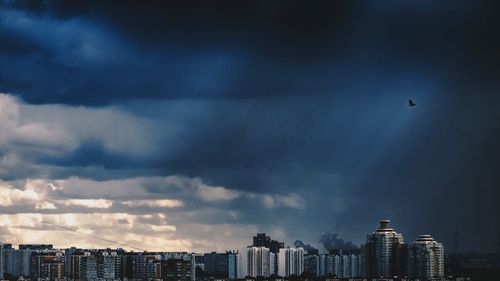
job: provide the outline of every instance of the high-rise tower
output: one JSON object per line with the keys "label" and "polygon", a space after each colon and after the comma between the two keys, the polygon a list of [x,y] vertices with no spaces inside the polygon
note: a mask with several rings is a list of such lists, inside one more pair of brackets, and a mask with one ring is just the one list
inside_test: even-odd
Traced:
{"label": "high-rise tower", "polygon": [[442,244],[437,242],[429,235],[420,235],[413,243],[408,246],[408,277],[413,279],[428,280],[442,280],[444,277],[444,248]]}
{"label": "high-rise tower", "polygon": [[279,250],[278,259],[278,274],[282,277],[296,276],[300,276],[304,270],[304,249],[300,247],[298,248],[291,247],[287,247]]}
{"label": "high-rise tower", "polygon": [[364,276],[368,278],[390,278],[403,275],[405,271],[404,247],[404,243],[402,234],[398,233],[389,227],[390,220],[381,220],[379,228],[373,233],[368,235],[367,238],[366,244],[362,246],[363,263],[362,265]]}
{"label": "high-rise tower", "polygon": [[270,252],[268,248],[264,247],[258,247],[250,246],[239,250],[238,257],[239,261],[237,262],[239,265],[238,270],[238,278],[253,277],[269,277],[271,273],[271,269]]}

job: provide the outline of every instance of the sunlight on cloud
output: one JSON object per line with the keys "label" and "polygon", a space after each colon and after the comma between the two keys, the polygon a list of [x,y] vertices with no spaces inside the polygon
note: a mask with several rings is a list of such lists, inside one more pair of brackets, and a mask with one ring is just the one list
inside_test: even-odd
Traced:
{"label": "sunlight on cloud", "polygon": [[23,204],[35,204],[42,200],[45,196],[45,192],[30,183],[33,183],[29,181],[25,186],[25,189],[21,189],[15,188],[11,185],[7,183],[0,181],[0,206],[11,206]]}
{"label": "sunlight on cloud", "polygon": [[240,195],[237,191],[234,190],[230,190],[223,187],[213,187],[202,184],[200,184],[198,188],[198,195],[202,200],[207,201],[225,201],[232,200],[236,198]]}
{"label": "sunlight on cloud", "polygon": [[135,200],[125,201],[121,203],[123,204],[130,207],[155,207],[172,208],[185,206],[183,202],[179,200],[167,199],[163,199],[159,200]]}
{"label": "sunlight on cloud", "polygon": [[64,205],[73,206],[81,206],[89,208],[97,208],[104,209],[109,208],[113,205],[112,201],[101,199],[66,199],[68,200],[61,201]]}
{"label": "sunlight on cloud", "polygon": [[44,201],[46,202],[41,202],[36,204],[35,207],[36,210],[54,210],[58,208],[53,204],[55,203],[48,202]]}
{"label": "sunlight on cloud", "polygon": [[[101,213],[79,214],[41,214],[32,213],[28,214],[15,214],[11,215],[5,214],[0,214],[0,225],[4,230],[1,234],[0,239],[14,243],[37,243],[41,242],[52,243],[60,247],[75,246],[75,240],[79,242],[76,246],[83,247],[94,247],[98,246],[107,247],[112,247],[117,245],[110,245],[110,241],[104,241],[88,236],[89,235],[115,241],[119,241],[134,247],[141,247],[153,250],[169,250],[168,246],[176,244],[175,239],[171,237],[166,236],[165,233],[171,233],[176,231],[176,227],[168,224],[165,220],[159,225],[145,225],[139,222],[139,216],[130,214],[122,213],[103,214]],[[180,239],[186,245],[191,244],[185,239]],[[130,225],[119,222],[124,220],[128,221]],[[75,230],[73,231],[58,227],[59,226]]]}

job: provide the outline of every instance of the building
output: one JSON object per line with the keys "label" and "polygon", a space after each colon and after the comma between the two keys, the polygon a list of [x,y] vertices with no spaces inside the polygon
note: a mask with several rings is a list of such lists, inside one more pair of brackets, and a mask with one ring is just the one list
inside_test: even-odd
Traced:
{"label": "building", "polygon": [[117,253],[113,251],[100,251],[97,257],[97,275],[100,280],[113,280],[117,279],[116,275]]}
{"label": "building", "polygon": [[[196,281],[195,256],[196,255],[185,252],[163,252],[162,255],[163,261],[167,261],[171,259],[177,260],[180,259],[184,260],[189,266],[190,271],[189,276],[191,281]],[[166,276],[162,275],[162,277],[165,281]],[[166,271],[163,272],[166,273]]]}
{"label": "building", "polygon": [[238,256],[238,255],[237,251],[228,251],[227,253],[226,251],[228,262],[228,278],[231,279],[236,279],[238,275],[237,276],[238,266],[237,262]]}
{"label": "building", "polygon": [[17,251],[12,247],[12,244],[3,244],[3,256],[2,254],[3,262],[3,272],[4,278],[12,277],[16,277],[19,275],[17,271],[18,269],[16,254]]}
{"label": "building", "polygon": [[5,273],[4,270],[5,267],[4,262],[5,264],[4,257],[4,245],[1,241],[0,243],[0,279],[3,280],[4,278]]}
{"label": "building", "polygon": [[257,235],[253,237],[253,242],[252,246],[257,247],[265,247],[271,250],[269,251],[276,254],[279,252],[279,249],[284,248],[284,242],[279,242],[275,240],[272,240],[270,236],[266,236],[266,234],[264,233],[258,233]]}
{"label": "building", "polygon": [[65,249],[65,275],[68,279],[72,279],[72,259],[71,261],[72,255],[76,252],[81,251],[81,249],[78,249],[74,247],[70,247],[72,248]]}
{"label": "building", "polygon": [[159,280],[163,279],[163,273],[164,273],[162,269],[163,259],[161,255],[162,254],[156,253],[158,254],[152,254],[146,255],[145,259],[146,261],[146,276],[147,280]]}
{"label": "building", "polygon": [[164,281],[190,281],[191,279],[192,265],[192,261],[181,258],[170,258],[165,261],[163,269],[164,271],[162,275]]}
{"label": "building", "polygon": [[278,261],[279,265],[278,266],[278,275],[282,277],[296,276],[300,276],[304,270],[304,249],[300,247],[298,248],[291,247],[287,247],[279,250]]}
{"label": "building", "polygon": [[28,249],[32,251],[42,251],[53,250],[53,245],[51,244],[20,244],[19,246],[19,250],[24,250]]}
{"label": "building", "polygon": [[19,268],[18,270],[21,276],[26,277],[30,276],[31,272],[31,258],[32,254],[37,253],[47,253],[53,250],[53,244],[19,244]]}
{"label": "building", "polygon": [[65,261],[64,252],[55,250],[49,250],[43,251],[33,252],[30,259],[30,276],[29,274],[31,280],[52,280],[56,281],[61,280],[65,280]]}
{"label": "building", "polygon": [[271,273],[271,253],[269,248],[263,247],[258,247],[250,246],[239,250],[238,255],[238,261],[237,263],[238,267],[237,274],[238,278],[253,277],[269,277]]}
{"label": "building", "polygon": [[374,232],[367,236],[366,244],[362,246],[362,267],[364,277],[371,278],[392,278],[395,276],[403,276],[405,272],[405,268],[406,264],[405,259],[405,248],[402,234],[398,233],[389,227],[390,220],[381,220],[379,228]]}
{"label": "building", "polygon": [[444,277],[444,248],[442,244],[437,242],[429,235],[420,235],[413,243],[408,246],[408,277],[411,278],[423,280],[442,280]]}
{"label": "building", "polygon": [[347,254],[335,255],[331,258],[333,258],[333,269],[334,275],[340,278],[356,278],[362,276],[361,269],[361,254],[351,254]]}
{"label": "building", "polygon": [[229,255],[226,253],[219,253],[213,252],[204,254],[203,258],[204,270],[208,277],[221,278],[229,278]]}
{"label": "building", "polygon": [[24,277],[28,277],[30,273],[30,265],[31,255],[32,251],[29,249],[19,249],[18,252],[19,263],[19,267],[18,272],[19,270],[19,275]]}
{"label": "building", "polygon": [[324,254],[320,254],[318,257],[318,276],[327,276],[329,275],[328,266],[328,259],[329,255]]}
{"label": "building", "polygon": [[312,276],[317,277],[321,276],[320,273],[320,256],[316,255],[307,255],[305,256],[304,257],[304,272],[308,275],[306,276],[314,277]]}
{"label": "building", "polygon": [[269,264],[270,271],[270,275],[277,275],[278,273],[278,255],[276,253],[270,252],[270,266]]}

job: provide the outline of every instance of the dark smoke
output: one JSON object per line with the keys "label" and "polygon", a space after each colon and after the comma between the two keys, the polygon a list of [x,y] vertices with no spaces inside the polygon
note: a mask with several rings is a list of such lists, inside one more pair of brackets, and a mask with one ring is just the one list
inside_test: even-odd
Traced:
{"label": "dark smoke", "polygon": [[321,235],[320,242],[326,250],[350,250],[358,249],[358,246],[357,246],[350,241],[344,241],[344,239],[340,238],[338,233],[325,233]]}
{"label": "dark smoke", "polygon": [[304,242],[300,240],[296,240],[294,243],[295,248],[296,247],[300,247],[305,248],[303,249],[309,253],[317,251],[317,249],[309,244],[305,244]]}

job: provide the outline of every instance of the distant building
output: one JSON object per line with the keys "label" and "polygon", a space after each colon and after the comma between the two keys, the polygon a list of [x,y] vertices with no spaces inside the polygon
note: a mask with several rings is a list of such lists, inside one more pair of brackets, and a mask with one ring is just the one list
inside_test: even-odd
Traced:
{"label": "distant building", "polygon": [[304,249],[300,247],[300,248],[287,247],[287,248],[280,249],[278,259],[278,275],[283,277],[296,276],[300,276],[304,270]]}
{"label": "distant building", "polygon": [[231,252],[226,252],[228,261],[228,278],[231,279],[237,279],[238,263],[238,253],[235,251],[229,251]]}
{"label": "distant building", "polygon": [[[182,271],[182,278],[189,278],[186,280],[194,281],[196,280],[195,257],[195,256],[196,255],[185,252],[163,252],[162,255],[164,265],[170,260],[177,260],[179,265],[183,268],[182,270],[187,269],[185,270],[189,269],[189,275],[185,274]],[[168,276],[164,275],[170,272],[164,270],[164,274],[162,274],[163,281],[164,279],[165,281],[167,277]],[[179,259],[185,261],[181,263],[180,263]],[[169,276],[170,280],[173,276]]]}
{"label": "distant building", "polygon": [[239,250],[238,258],[238,278],[253,277],[269,277],[271,273],[271,257],[269,249],[265,247],[258,247],[250,246]]}
{"label": "distant building", "polygon": [[444,248],[442,244],[437,242],[429,235],[420,235],[413,243],[408,246],[408,277],[411,278],[423,280],[442,280],[444,277]]}
{"label": "distant building", "polygon": [[19,275],[24,277],[28,277],[30,273],[31,257],[32,250],[28,249],[19,249],[18,252],[19,263],[18,265],[19,267],[18,272],[19,270]]}
{"label": "distant building", "polygon": [[208,277],[236,279],[237,263],[237,253],[229,251],[225,253],[215,253],[215,252],[204,254],[203,259],[203,266],[204,270]]}
{"label": "distant building", "polygon": [[278,254],[276,254],[272,252],[270,252],[270,267],[269,265],[270,271],[270,275],[277,275],[278,273]]}
{"label": "distant building", "polygon": [[97,275],[100,280],[104,280],[109,281],[117,279],[116,275],[117,253],[113,251],[99,251],[99,253],[97,257]]}
{"label": "distant building", "polygon": [[264,233],[258,233],[257,235],[253,237],[253,243],[252,245],[256,247],[265,247],[270,248],[271,240],[270,236],[266,236],[266,234]]}
{"label": "distant building", "polygon": [[74,247],[70,247],[72,248],[65,249],[65,275],[68,279],[72,279],[72,263],[71,258],[74,252],[80,251],[82,251]]}
{"label": "distant building", "polygon": [[389,220],[381,220],[379,228],[374,232],[367,236],[366,244],[362,246],[362,253],[363,257],[362,261],[363,275],[368,278],[391,278],[404,275],[405,269],[405,248],[402,234],[398,233],[389,227]]}
{"label": "distant building", "polygon": [[30,275],[31,280],[52,280],[56,281],[65,279],[65,261],[64,252],[55,250],[47,250],[43,251],[33,252],[30,259]]}
{"label": "distant building", "polygon": [[319,277],[320,275],[321,277],[319,268],[320,266],[319,262],[320,258],[318,255],[305,255],[304,258],[304,273],[305,273],[309,276],[314,276]]}
{"label": "distant building", "polygon": [[19,250],[24,250],[28,249],[34,251],[40,251],[53,250],[53,245],[51,244],[20,244],[19,246]]}
{"label": "distant building", "polygon": [[5,264],[4,257],[4,245],[1,241],[0,243],[0,279],[4,280],[4,266],[5,268],[4,262]]}
{"label": "distant building", "polygon": [[340,278],[354,278],[362,276],[361,267],[361,255],[357,254],[343,254],[341,255],[334,255],[333,258],[334,262],[334,266],[333,271],[334,271],[334,275]]}
{"label": "distant building", "polygon": [[164,264],[163,281],[190,281],[191,279],[192,265],[192,261],[180,258],[170,258],[165,261]]}
{"label": "distant building", "polygon": [[329,269],[329,255],[325,254],[320,254],[318,257],[318,275],[321,276],[327,276],[332,273],[331,272]]}
{"label": "distant building", "polygon": [[95,252],[85,251],[74,253],[71,257],[71,266],[72,270],[71,275],[73,280],[93,280],[98,278],[97,271],[98,266],[97,263],[97,257]]}
{"label": "distant building", "polygon": [[278,250],[285,247],[283,242],[279,242],[275,240],[272,240],[270,236],[266,236],[266,234],[264,233],[258,233],[257,235],[253,237],[253,242],[252,246],[259,247],[265,247],[271,250],[269,251],[276,254],[280,251]]}

